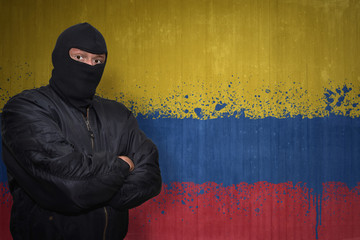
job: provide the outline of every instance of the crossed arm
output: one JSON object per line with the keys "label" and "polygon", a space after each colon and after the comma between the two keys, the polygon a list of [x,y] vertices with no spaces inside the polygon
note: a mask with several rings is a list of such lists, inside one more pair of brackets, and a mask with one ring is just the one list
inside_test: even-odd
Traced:
{"label": "crossed arm", "polygon": [[155,146],[138,128],[135,118],[129,114],[129,123],[130,129],[129,133],[128,156],[119,156],[114,153],[104,152],[99,152],[89,155],[80,150],[63,136],[57,124],[51,117],[46,109],[24,98],[17,98],[12,100],[4,107],[2,115],[2,133],[4,148],[4,161],[11,176],[38,204],[44,208],[60,212],[75,213],[101,206],[108,205],[121,209],[135,207],[159,193],[161,188],[161,179],[158,161],[158,153]]}

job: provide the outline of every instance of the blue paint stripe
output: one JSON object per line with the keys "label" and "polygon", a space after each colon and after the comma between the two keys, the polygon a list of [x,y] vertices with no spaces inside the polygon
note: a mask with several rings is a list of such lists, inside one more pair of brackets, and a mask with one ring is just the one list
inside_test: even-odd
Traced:
{"label": "blue paint stripe", "polygon": [[[6,182],[7,180],[6,168],[2,160],[2,141],[0,137],[0,183],[2,182]],[[0,130],[1,128],[1,122],[0,124]]]}
{"label": "blue paint stripe", "polygon": [[[360,180],[360,118],[352,118],[340,116],[332,116],[323,118],[303,119],[301,117],[281,119],[271,118],[260,119],[234,118],[222,118],[210,120],[182,119],[173,119],[167,118],[151,119],[139,115],[138,120],[140,126],[149,137],[157,144],[160,154],[160,163],[164,182],[187,182],[202,183],[210,181],[230,185],[242,182],[252,183],[263,181],[278,183],[291,181],[294,183],[303,182],[316,191],[321,188],[321,183],[330,181],[343,182],[353,188]],[[0,162],[0,182],[6,182],[5,166]]]}
{"label": "blue paint stripe", "polygon": [[354,187],[360,180],[360,119],[340,116],[332,116],[323,118],[305,119],[300,117],[280,119],[272,118],[259,119],[237,118],[222,118],[210,120],[182,119],[150,119],[140,116],[138,120],[140,126],[149,137],[157,144],[160,154],[160,162],[164,182],[188,182],[201,183],[211,181],[228,185],[236,184],[242,182],[252,183],[263,181],[278,183],[291,181],[295,183],[302,182],[316,191],[321,189],[321,183],[331,181],[344,182],[350,187]]}

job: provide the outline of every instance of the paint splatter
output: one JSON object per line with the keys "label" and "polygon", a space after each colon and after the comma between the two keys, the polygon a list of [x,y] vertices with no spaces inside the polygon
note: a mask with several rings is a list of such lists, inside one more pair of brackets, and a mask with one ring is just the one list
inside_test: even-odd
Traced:
{"label": "paint splatter", "polygon": [[[182,82],[168,90],[166,94],[154,94],[149,97],[150,91],[149,86],[136,85],[138,91],[135,95],[124,92],[113,93],[117,90],[112,87],[106,90],[101,85],[98,89],[98,95],[124,103],[136,115],[146,115],[151,118],[178,118],[213,119],[231,116],[239,117],[244,116],[248,118],[255,119],[270,117],[282,118],[300,116],[306,118],[323,117],[331,114],[354,117],[360,117],[360,109],[359,105],[360,99],[360,81],[351,81],[346,79],[342,81],[329,80],[326,84],[316,88],[312,87],[305,81],[277,81],[273,82],[265,79],[253,79],[253,75],[241,75],[233,74],[229,76],[220,75],[220,79],[216,82],[201,80]],[[27,63],[22,64],[14,64],[16,75],[5,71],[0,90],[0,109],[10,97],[26,89],[38,87],[31,70],[31,66]],[[155,83],[150,90],[154,93],[159,87]]]}
{"label": "paint splatter", "polygon": [[32,73],[30,65],[26,61],[25,63],[19,64],[13,63],[14,68],[13,71],[17,74],[11,74],[4,71],[6,69],[0,69],[2,75],[0,81],[1,81],[0,90],[0,111],[4,105],[10,98],[16,94],[21,92],[22,90],[35,88],[36,86],[33,74]]}
{"label": "paint splatter", "polygon": [[223,109],[228,105],[225,103],[219,102],[221,103],[218,103],[215,107],[215,111],[219,111]]}
{"label": "paint splatter", "polygon": [[342,88],[338,87],[333,91],[329,89],[325,89],[325,95],[324,93],[325,99],[326,105],[327,105],[325,109],[331,114],[349,116],[353,117],[356,116],[354,112],[358,112],[359,110],[358,104],[360,100],[359,96],[357,92],[352,92],[354,91],[352,87],[347,87],[349,86],[345,85]]}
{"label": "paint splatter", "polygon": [[312,89],[300,82],[280,82],[270,83],[264,80],[258,81],[255,87],[253,82],[236,79],[232,76],[229,81],[219,81],[219,86],[215,87],[201,83],[187,85],[186,83],[178,89],[176,88],[171,91],[169,96],[156,96],[152,97],[150,102],[144,97],[125,96],[123,93],[116,97],[117,100],[123,102],[132,109],[136,116],[137,114],[153,116],[153,112],[157,112],[159,117],[168,118],[178,118],[213,119],[231,116],[239,117],[244,116],[248,118],[255,119],[270,117],[282,118],[300,116],[306,118],[323,117],[331,114],[354,117],[360,117],[360,111],[359,104],[360,83],[347,81],[343,86],[336,86],[330,79],[326,87],[321,89]]}

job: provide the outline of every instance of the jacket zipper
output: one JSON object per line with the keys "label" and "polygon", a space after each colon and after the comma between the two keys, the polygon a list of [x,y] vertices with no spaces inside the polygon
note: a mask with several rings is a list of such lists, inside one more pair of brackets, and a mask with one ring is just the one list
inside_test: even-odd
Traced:
{"label": "jacket zipper", "polygon": [[106,207],[104,207],[105,219],[105,225],[103,235],[103,240],[107,239],[106,238],[106,232],[108,224],[108,213]]}
{"label": "jacket zipper", "polygon": [[[89,108],[87,108],[86,115],[86,117],[84,116],[85,123],[87,127],[88,132],[90,133],[90,137],[91,141],[92,151],[94,151],[94,134],[91,128],[90,122],[89,119]],[[105,225],[103,235],[103,240],[107,239],[106,238],[106,232],[108,224],[108,213],[106,207],[104,207],[105,221]]]}
{"label": "jacket zipper", "polygon": [[86,117],[84,117],[85,121],[88,131],[90,134],[91,144],[93,152],[94,150],[94,134],[91,128],[89,118],[89,108],[87,108]]}

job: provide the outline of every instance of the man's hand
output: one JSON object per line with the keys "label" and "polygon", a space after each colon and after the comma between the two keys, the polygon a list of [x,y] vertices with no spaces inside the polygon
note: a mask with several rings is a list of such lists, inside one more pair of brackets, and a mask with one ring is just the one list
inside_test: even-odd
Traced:
{"label": "man's hand", "polygon": [[130,168],[129,170],[130,172],[134,170],[134,166],[135,167],[133,162],[129,157],[125,156],[118,156],[118,158],[124,161],[129,164]]}

